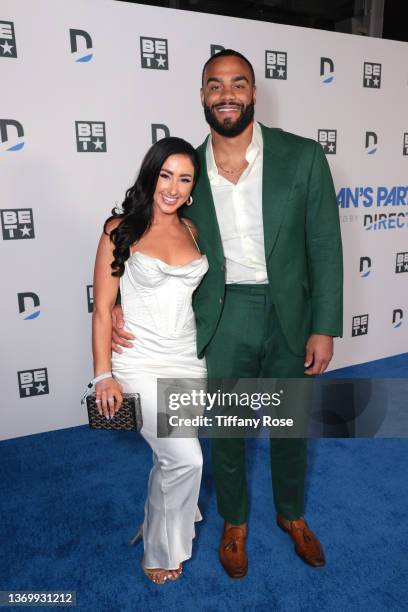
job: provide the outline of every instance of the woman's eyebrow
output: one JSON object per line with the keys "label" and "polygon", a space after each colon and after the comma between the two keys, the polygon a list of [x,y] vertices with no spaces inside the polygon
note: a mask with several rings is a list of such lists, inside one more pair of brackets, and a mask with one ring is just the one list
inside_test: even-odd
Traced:
{"label": "woman's eyebrow", "polygon": [[[162,167],[161,172],[165,172],[173,176],[174,174],[173,172],[165,168],[163,168]],[[192,175],[189,173],[185,173],[180,175],[182,177],[190,177],[191,179]]]}

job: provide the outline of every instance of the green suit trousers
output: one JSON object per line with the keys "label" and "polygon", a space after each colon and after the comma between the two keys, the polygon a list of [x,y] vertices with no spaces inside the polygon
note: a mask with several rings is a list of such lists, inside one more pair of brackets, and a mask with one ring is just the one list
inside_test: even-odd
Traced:
{"label": "green suit trousers", "polygon": [[[227,285],[222,314],[215,333],[205,351],[209,379],[226,378],[253,378],[304,377],[304,357],[291,353],[280,326],[274,308],[269,285]],[[233,524],[240,524],[247,521],[248,511],[248,499],[245,458],[245,438],[213,438],[212,443],[212,461],[219,513],[227,521]],[[304,514],[304,487],[307,459],[307,444],[305,438],[279,439],[270,438],[270,446],[273,495],[277,514],[292,521]]]}

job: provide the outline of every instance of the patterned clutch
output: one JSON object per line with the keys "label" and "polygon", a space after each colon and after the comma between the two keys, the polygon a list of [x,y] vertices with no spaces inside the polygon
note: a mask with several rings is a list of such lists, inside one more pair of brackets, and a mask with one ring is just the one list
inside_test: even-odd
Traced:
{"label": "patterned clutch", "polygon": [[123,393],[123,402],[119,410],[114,417],[108,420],[105,416],[98,413],[95,392],[86,397],[87,410],[88,412],[89,426],[94,429],[117,430],[136,431],[140,431],[143,424],[140,399],[139,394]]}

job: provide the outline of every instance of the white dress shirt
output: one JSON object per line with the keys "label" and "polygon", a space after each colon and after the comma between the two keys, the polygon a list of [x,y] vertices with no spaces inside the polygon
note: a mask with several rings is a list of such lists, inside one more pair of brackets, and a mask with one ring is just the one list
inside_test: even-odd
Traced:
{"label": "white dress shirt", "polygon": [[220,231],[226,266],[226,284],[259,284],[268,282],[265,257],[262,211],[263,140],[260,125],[254,121],[253,136],[245,155],[248,165],[235,185],[219,174],[214,157],[211,136],[208,140],[206,152],[207,169]]}

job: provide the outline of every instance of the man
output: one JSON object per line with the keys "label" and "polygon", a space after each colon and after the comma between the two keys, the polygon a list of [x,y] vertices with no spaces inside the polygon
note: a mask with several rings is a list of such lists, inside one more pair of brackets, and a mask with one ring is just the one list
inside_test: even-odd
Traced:
{"label": "man", "polygon": [[[302,377],[323,373],[332,358],[334,337],[342,335],[342,256],[337,201],[328,165],[321,147],[314,141],[254,122],[254,107],[256,99],[255,75],[252,66],[244,56],[232,50],[224,50],[209,59],[203,69],[201,99],[211,134],[198,149],[201,161],[201,172],[194,194],[194,205],[184,213],[197,225],[201,249],[208,257],[210,269],[194,296],[193,304],[196,316],[198,355],[206,357],[209,378],[253,378]],[[212,439],[212,460],[219,512],[225,521],[219,551],[220,560],[229,577],[240,578],[246,574],[248,565],[246,549],[248,502],[245,462],[245,440],[234,439]],[[315,567],[325,564],[322,547],[304,519],[304,484],[306,468],[306,439],[271,439],[271,457],[274,499],[278,525],[291,536],[297,553],[306,562]],[[120,336],[114,335],[114,342],[125,344],[126,333],[120,332]]]}

